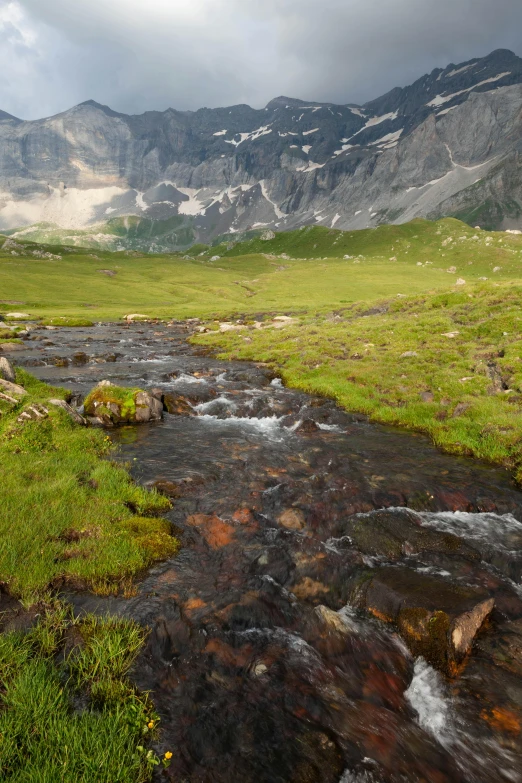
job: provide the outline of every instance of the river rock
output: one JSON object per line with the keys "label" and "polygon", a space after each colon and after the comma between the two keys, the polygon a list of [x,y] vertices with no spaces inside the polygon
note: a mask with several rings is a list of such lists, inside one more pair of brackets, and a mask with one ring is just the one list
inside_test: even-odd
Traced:
{"label": "river rock", "polygon": [[73,407],[63,400],[57,399],[50,399],[48,403],[65,411],[72,420],[77,424],[85,426],[87,423],[84,417],[79,414]]}
{"label": "river rock", "polygon": [[13,312],[15,313],[8,313],[6,314],[6,318],[8,318],[12,320],[21,320],[30,319],[31,317],[29,314],[25,313]]}
{"label": "river rock", "polygon": [[479,588],[453,584],[440,578],[420,573],[404,567],[384,567],[378,569],[360,582],[354,593],[354,602],[385,622],[395,623],[414,656],[422,656],[434,666],[451,677],[457,675],[462,664],[471,650],[475,636],[494,606],[494,599],[485,591]]}
{"label": "river rock", "polygon": [[124,316],[124,320],[128,321],[126,322],[131,322],[137,320],[141,321],[144,320],[149,320],[150,317],[148,315],[133,313],[135,314],[129,314]]}
{"label": "river rock", "polygon": [[164,408],[169,414],[176,415],[194,415],[194,410],[191,404],[183,395],[179,395],[168,393],[163,395],[163,404]]}
{"label": "river rock", "polygon": [[135,421],[139,423],[140,422],[157,421],[161,419],[163,414],[163,406],[161,401],[152,396],[148,391],[141,391],[136,394],[135,399],[136,410],[135,415]]}
{"label": "river rock", "polygon": [[8,359],[0,356],[0,379],[13,383],[15,383],[16,378],[14,369]]}
{"label": "river rock", "polygon": [[17,351],[26,350],[27,346],[21,343],[11,342],[4,343],[0,343],[0,351],[4,352],[9,353]]}
{"label": "river rock", "polygon": [[80,351],[73,354],[72,359],[72,364],[75,366],[82,366],[87,364],[89,360],[89,356],[84,352]]}
{"label": "river rock", "polygon": [[143,423],[151,421],[157,421],[162,418],[163,408],[162,403],[153,397],[148,391],[132,388],[119,387],[103,380],[98,386],[93,389],[85,400],[84,407],[86,416],[99,419],[105,424],[138,423]]}
{"label": "river rock", "polygon": [[315,607],[314,612],[316,616],[327,629],[343,635],[350,635],[353,631],[353,626],[337,612],[324,605],[319,605]]}
{"label": "river rock", "polygon": [[295,530],[302,530],[305,526],[305,518],[303,513],[300,509],[294,508],[290,508],[285,510],[278,516],[277,520],[279,524],[288,529]]}
{"label": "river rock", "polygon": [[296,427],[295,432],[302,434],[311,434],[316,433],[320,429],[316,422],[311,419],[305,419]]}

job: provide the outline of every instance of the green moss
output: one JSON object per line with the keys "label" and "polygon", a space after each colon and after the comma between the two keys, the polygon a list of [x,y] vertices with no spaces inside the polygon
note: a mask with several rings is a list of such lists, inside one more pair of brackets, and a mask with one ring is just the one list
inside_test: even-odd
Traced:
{"label": "green moss", "polygon": [[[84,404],[86,415],[101,416],[106,416],[110,419],[125,422],[131,422],[135,420],[136,414],[136,397],[142,390],[136,387],[132,388],[113,386],[97,386],[91,391],[85,400]],[[118,416],[108,407],[112,404],[117,405],[120,412]]]}

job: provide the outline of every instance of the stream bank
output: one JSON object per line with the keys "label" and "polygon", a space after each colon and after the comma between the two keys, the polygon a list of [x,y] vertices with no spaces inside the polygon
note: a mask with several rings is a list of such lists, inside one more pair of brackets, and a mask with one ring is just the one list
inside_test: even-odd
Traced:
{"label": "stream bank", "polygon": [[[522,574],[522,495],[504,470],[438,452],[425,437],[370,424],[364,417],[345,413],[329,401],[286,389],[264,366],[214,360],[186,343],[189,328],[183,324],[100,325],[91,329],[35,330],[15,361],[46,382],[69,387],[81,398],[102,378],[127,387],[161,388],[172,413],[159,422],[109,430],[122,461],[130,462],[132,475],[143,485],[156,486],[174,500],[168,516],[184,545],[179,555],[149,570],[131,598],[99,598],[83,592],[67,595],[77,610],[107,612],[133,619],[153,629],[133,674],[138,687],[151,692],[163,728],[160,750],[176,748],[170,769],[156,774],[172,781],[293,781],[434,781],[517,781],[522,767],[521,723]],[[433,616],[444,610],[452,623],[487,602],[494,601],[469,655],[412,642],[420,633],[403,610],[422,607]]]}

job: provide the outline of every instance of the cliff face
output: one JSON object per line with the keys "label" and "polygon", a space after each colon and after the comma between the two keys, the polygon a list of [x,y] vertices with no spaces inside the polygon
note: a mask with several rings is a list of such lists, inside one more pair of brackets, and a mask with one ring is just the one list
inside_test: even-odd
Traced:
{"label": "cliff face", "polygon": [[434,71],[408,87],[395,90],[362,106],[310,103],[281,96],[259,111],[245,105],[193,112],[148,112],[139,116],[127,116],[90,101],[50,118],[27,123],[0,112],[0,231],[39,224],[24,233],[37,239],[60,233],[60,239],[79,242],[94,236],[127,247],[130,234],[142,249],[183,246],[192,241],[208,241],[221,234],[265,227],[284,229],[315,223],[346,229],[452,214],[489,228],[522,228],[522,184],[520,161],[522,138],[522,59],[502,49],[484,58]]}

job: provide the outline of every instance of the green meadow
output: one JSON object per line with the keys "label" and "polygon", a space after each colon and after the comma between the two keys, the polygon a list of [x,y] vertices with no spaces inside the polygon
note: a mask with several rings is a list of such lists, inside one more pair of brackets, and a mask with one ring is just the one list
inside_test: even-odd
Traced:
{"label": "green meadow", "polygon": [[63,317],[95,321],[120,319],[127,313],[137,313],[162,318],[217,317],[273,311],[295,312],[322,311],[345,304],[391,296],[420,294],[425,291],[451,289],[460,277],[469,285],[485,277],[490,281],[517,279],[522,259],[522,237],[505,233],[489,233],[474,229],[452,218],[433,223],[420,220],[401,226],[388,226],[356,232],[344,232],[322,227],[312,227],[277,235],[267,242],[258,237],[234,244],[230,241],[212,247],[194,246],[188,255],[140,255],[135,252],[105,253],[55,246],[42,248],[61,259],[34,257],[33,252],[38,246],[26,243],[13,251],[10,239],[6,249],[0,249],[0,311],[20,310],[45,319]]}

